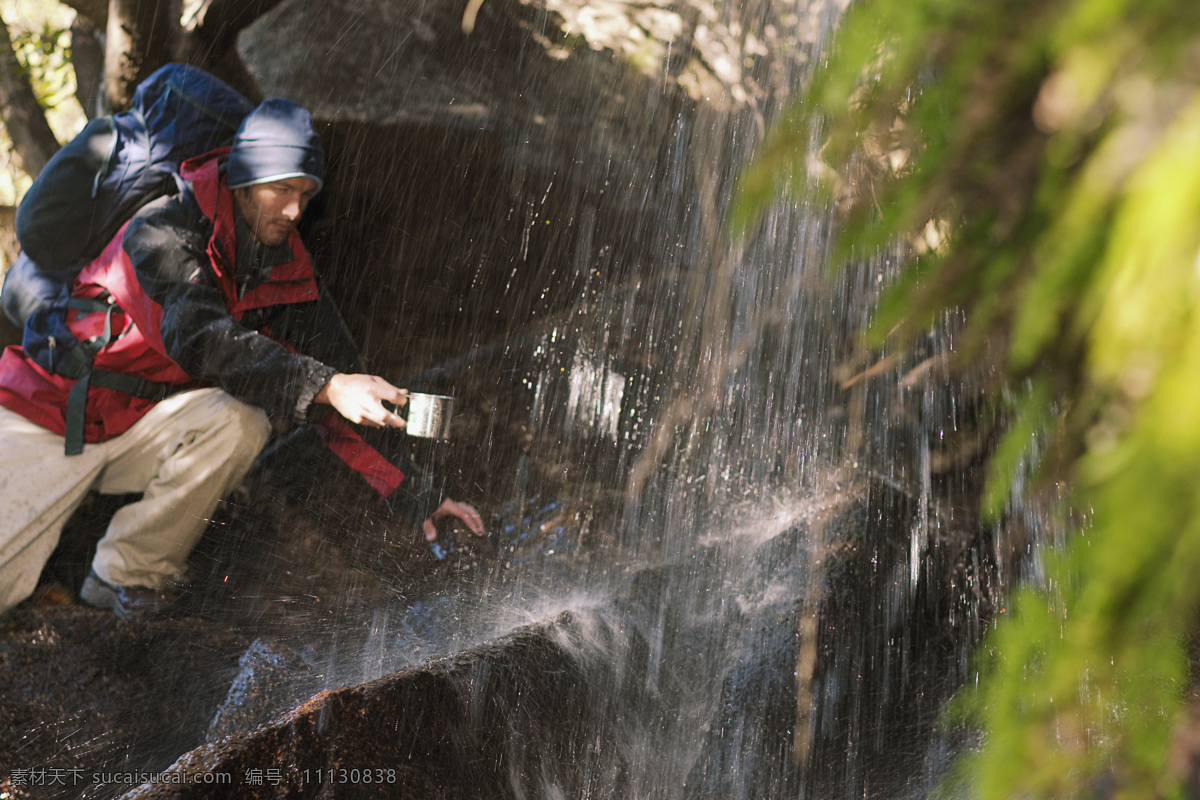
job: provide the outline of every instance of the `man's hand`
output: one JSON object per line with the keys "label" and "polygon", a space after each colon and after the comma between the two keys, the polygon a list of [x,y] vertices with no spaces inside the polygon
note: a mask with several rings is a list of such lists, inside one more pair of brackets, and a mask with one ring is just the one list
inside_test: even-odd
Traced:
{"label": "man's hand", "polygon": [[437,532],[434,524],[435,520],[447,516],[453,516],[462,521],[473,534],[481,536],[485,534],[485,528],[481,517],[477,510],[469,504],[447,499],[423,522],[423,529],[426,540],[431,542],[437,539]]}
{"label": "man's hand", "polygon": [[350,422],[370,427],[387,427],[404,428],[406,423],[400,415],[383,407],[382,402],[386,401],[401,407],[408,402],[408,391],[392,385],[380,377],[363,374],[340,374],[335,375],[314,398],[315,402],[330,405]]}

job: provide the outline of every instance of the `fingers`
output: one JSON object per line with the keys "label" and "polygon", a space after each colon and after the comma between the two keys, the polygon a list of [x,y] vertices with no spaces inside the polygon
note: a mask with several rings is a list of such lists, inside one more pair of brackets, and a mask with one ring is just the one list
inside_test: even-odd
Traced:
{"label": "fingers", "polygon": [[408,403],[408,390],[400,389],[379,378],[381,386],[377,387],[381,390],[380,405],[385,402],[391,403],[398,408],[394,410],[384,407],[386,414],[384,425],[395,428],[406,428],[405,418],[400,414],[399,409]]}
{"label": "fingers", "polygon": [[357,412],[358,420],[348,416],[350,420],[368,427],[386,427],[403,428],[406,424],[405,420],[399,414],[386,408],[380,402],[364,399]]}
{"label": "fingers", "polygon": [[481,536],[485,535],[486,531],[483,521],[479,513],[472,506],[465,504],[459,504],[465,507],[462,514],[459,517],[467,526],[474,535]]}
{"label": "fingers", "polygon": [[[480,536],[485,535],[485,528],[481,517],[476,509],[468,504],[446,499],[421,525],[427,542],[433,542],[438,538],[434,520],[446,516],[454,516],[464,523],[473,534]],[[444,556],[438,555],[439,560]]]}
{"label": "fingers", "polygon": [[486,531],[482,518],[476,509],[471,505],[446,498],[427,522],[433,523],[431,519],[449,515],[458,518],[475,535],[485,535]]}
{"label": "fingers", "polygon": [[383,427],[402,428],[407,427],[404,419],[398,412],[384,407],[383,403],[388,402],[398,407],[406,405],[408,401],[408,392],[391,384],[378,376],[359,374],[352,375],[340,374],[334,377],[319,396],[331,404],[349,421],[370,427]]}
{"label": "fingers", "polygon": [[397,410],[390,409],[382,405],[386,402],[398,407],[406,405],[408,401],[408,392],[393,385],[378,376],[362,376],[367,379],[361,383],[362,395],[360,399],[364,406],[364,417],[376,426],[381,427],[404,428],[407,423]]}
{"label": "fingers", "polygon": [[381,421],[381,426],[400,428],[402,429],[406,427],[406,421],[400,413],[386,408],[380,405],[384,412],[384,416]]}

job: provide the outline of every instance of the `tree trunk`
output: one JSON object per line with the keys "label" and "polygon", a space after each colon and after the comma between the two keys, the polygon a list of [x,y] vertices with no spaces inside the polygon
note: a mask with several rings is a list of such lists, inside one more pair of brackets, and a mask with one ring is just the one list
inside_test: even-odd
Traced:
{"label": "tree trunk", "polygon": [[98,28],[102,30],[106,28],[108,16],[108,8],[109,0],[62,0],[63,4],[73,9],[81,16]]}
{"label": "tree trunk", "polygon": [[36,176],[55,152],[59,145],[34,94],[28,77],[18,62],[6,24],[0,19],[0,108],[4,109],[4,124],[22,169],[31,176]]}
{"label": "tree trunk", "polygon": [[105,99],[108,111],[120,111],[128,108],[137,85],[153,71],[171,59],[180,34],[181,0],[110,0],[106,33],[105,82]]}
{"label": "tree trunk", "polygon": [[87,117],[91,119],[101,114],[104,71],[104,60],[103,31],[89,19],[79,14],[71,28],[71,60],[76,78],[76,96]]}
{"label": "tree trunk", "polygon": [[0,259],[3,263],[3,268],[7,269],[16,259],[20,251],[15,231],[15,217],[16,207],[4,205],[0,207]]}

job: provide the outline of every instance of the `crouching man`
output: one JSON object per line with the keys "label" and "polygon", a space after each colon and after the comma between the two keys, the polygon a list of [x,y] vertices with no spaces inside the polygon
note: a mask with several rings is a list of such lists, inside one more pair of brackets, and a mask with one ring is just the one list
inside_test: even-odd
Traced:
{"label": "crouching man", "polygon": [[[269,438],[271,417],[318,427],[325,443],[384,496],[406,508],[432,537],[436,517],[455,516],[476,534],[484,530],[475,508],[422,490],[412,462],[393,463],[363,442],[353,426],[403,428],[403,420],[382,403],[405,404],[406,393],[379,377],[365,374],[334,305],[321,291],[295,225],[322,184],[323,156],[307,110],[278,97],[263,103],[243,121],[232,146],[184,163],[185,190],[145,205],[77,279],[64,321],[81,345],[69,355],[76,360],[95,350],[80,380],[44,369],[20,347],[7,348],[0,360],[0,614],[30,595],[65,523],[90,489],[106,493],[141,493],[141,499],[118,510],[99,545],[80,596],[85,603],[129,618],[161,615],[175,598],[174,583],[222,496],[241,480]],[[52,334],[32,342],[27,329],[25,348],[57,346]]]}

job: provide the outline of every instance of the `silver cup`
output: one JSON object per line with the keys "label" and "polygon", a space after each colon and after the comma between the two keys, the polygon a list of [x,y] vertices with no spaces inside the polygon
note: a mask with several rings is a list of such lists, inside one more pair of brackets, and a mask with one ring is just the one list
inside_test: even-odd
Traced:
{"label": "silver cup", "polygon": [[450,439],[450,425],[453,414],[454,397],[410,392],[408,396],[406,430],[409,435],[423,438]]}

